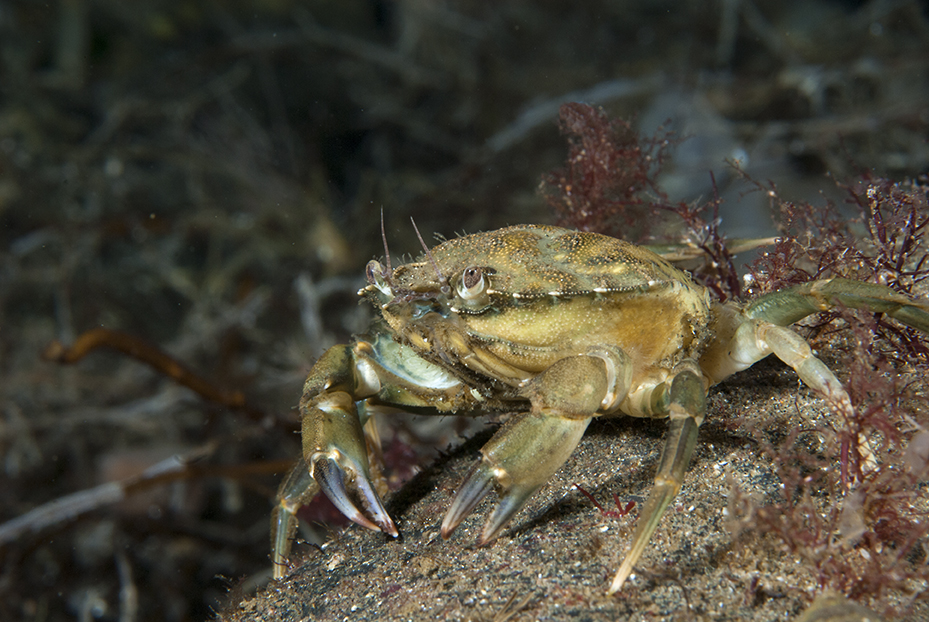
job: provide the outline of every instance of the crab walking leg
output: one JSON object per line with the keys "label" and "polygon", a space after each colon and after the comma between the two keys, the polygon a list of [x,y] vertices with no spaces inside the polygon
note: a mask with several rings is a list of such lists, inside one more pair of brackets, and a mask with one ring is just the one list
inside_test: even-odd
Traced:
{"label": "crab walking leg", "polygon": [[812,389],[822,395],[833,409],[847,417],[853,414],[850,398],[841,383],[831,370],[813,354],[809,344],[799,335],[788,328],[765,323],[760,323],[755,326],[755,338],[763,343],[782,361],[794,369],[802,381]]}
{"label": "crab walking leg", "polygon": [[613,358],[603,353],[570,357],[558,361],[526,384],[525,389],[532,405],[531,410],[510,420],[481,450],[483,457],[466,478],[442,522],[442,537],[447,539],[460,523],[494,487],[500,492],[500,501],[485,524],[480,540],[481,545],[493,540],[512,517],[537,490],[550,479],[575,449],[592,417],[606,400],[612,400],[615,392],[625,396],[629,375],[628,358],[621,354]]}
{"label": "crab walking leg", "polygon": [[297,528],[297,521],[296,514],[301,507],[306,504],[321,490],[311,476],[305,460],[301,457],[285,478],[278,490],[277,497],[278,505],[273,509],[271,531],[273,575],[275,579],[280,579],[285,575],[286,567],[286,559],[290,552],[292,540]]}
{"label": "crab walking leg", "polygon": [[929,334],[929,308],[925,302],[914,301],[886,286],[840,278],[827,280],[813,281],[760,297],[747,307],[745,313],[747,317],[766,321],[782,326],[787,326],[811,314],[841,306],[859,309],[866,308],[873,312],[884,313],[905,324]]}
{"label": "crab walking leg", "polygon": [[495,486],[501,491],[500,500],[485,524],[479,542],[481,546],[493,540],[513,516],[568,458],[577,445],[590,422],[590,418],[570,419],[562,417],[524,413],[511,420],[482,450],[483,458],[467,476],[442,523],[441,535],[447,539],[458,525]]}
{"label": "crab walking leg", "polygon": [[706,389],[702,376],[693,369],[684,368],[671,379],[668,408],[670,421],[669,431],[661,457],[654,485],[640,514],[628,553],[613,579],[607,594],[612,594],[620,590],[630,575],[671,502],[679,492],[697,440],[697,432],[705,417],[706,403]]}
{"label": "crab walking leg", "polygon": [[[752,363],[772,353],[789,366],[794,369],[804,383],[823,397],[833,411],[842,416],[844,424],[854,416],[854,410],[849,396],[842,384],[831,370],[813,354],[809,344],[799,335],[787,327],[778,326],[764,321],[755,320],[744,323],[736,331],[730,344],[729,355],[733,360]],[[859,452],[864,461],[864,467],[869,470],[877,466],[877,461],[868,439],[863,437],[859,442]]]}
{"label": "crab walking leg", "polygon": [[[830,369],[813,355],[808,344],[797,334],[783,326],[791,324],[813,313],[839,306],[868,310],[888,315],[900,322],[925,333],[929,333],[929,307],[925,301],[914,301],[886,286],[840,278],[815,281],[761,297],[746,308],[745,316],[755,321],[754,327],[744,324],[737,330],[733,343],[733,351],[758,359],[770,352],[796,370],[803,382],[826,398],[831,407],[847,419],[854,414],[848,394]],[[876,462],[867,439],[861,439],[860,450],[868,466],[875,466]]]}
{"label": "crab walking leg", "polygon": [[[849,396],[842,384],[830,369],[812,353],[811,348],[803,338],[787,328],[763,324],[758,328],[759,338],[764,340],[778,358],[794,369],[805,384],[823,396],[832,409],[843,417],[839,425],[848,425],[854,414],[854,409]],[[877,467],[877,461],[869,437],[858,438],[858,450],[864,470],[869,471]]]}

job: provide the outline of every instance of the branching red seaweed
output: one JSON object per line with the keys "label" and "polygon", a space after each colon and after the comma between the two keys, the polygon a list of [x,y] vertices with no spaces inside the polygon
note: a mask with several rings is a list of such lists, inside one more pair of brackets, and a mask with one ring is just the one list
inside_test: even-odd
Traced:
{"label": "branching red seaweed", "polygon": [[[834,418],[829,427],[818,430],[826,448],[813,452],[796,442],[807,431],[793,430],[782,443],[772,444],[761,434],[755,435],[783,484],[779,500],[759,506],[735,486],[729,507],[735,533],[776,536],[788,551],[814,568],[821,588],[839,591],[854,600],[883,599],[890,593],[914,601],[925,596],[929,568],[926,564],[929,518],[923,489],[929,473],[929,433],[923,399],[908,373],[925,367],[929,360],[926,336],[877,313],[840,309],[819,314],[813,329],[822,329],[834,322],[851,330],[841,375],[854,407],[852,415]],[[745,280],[748,294],[756,296],[814,280],[840,277],[882,284],[913,299],[925,295],[929,266],[925,236],[929,228],[929,185],[913,182],[895,182],[864,173],[853,182],[838,185],[845,195],[844,205],[827,202],[821,206],[783,199],[773,183],[760,183],[734,167],[747,183],[768,196],[781,234],[773,247],[753,263]],[[708,202],[670,203],[654,179],[668,155],[669,138],[636,139],[628,123],[609,119],[604,112],[578,103],[563,107],[561,122],[570,150],[566,167],[543,180],[542,190],[563,225],[610,234],[639,242],[650,232],[633,224],[647,217],[656,222],[665,214],[677,215],[685,225],[684,241],[701,252],[706,262],[692,274],[720,300],[742,297],[742,283],[720,225],[718,192]],[[605,512],[588,492],[580,490]]]}
{"label": "branching red seaweed", "polygon": [[641,241],[649,232],[647,216],[652,213],[653,198],[647,194],[659,195],[655,179],[675,140],[671,133],[641,139],[628,121],[610,119],[604,110],[580,103],[568,103],[560,108],[560,127],[569,144],[569,153],[565,167],[543,177],[540,190],[555,212],[558,225],[621,237],[633,241]]}

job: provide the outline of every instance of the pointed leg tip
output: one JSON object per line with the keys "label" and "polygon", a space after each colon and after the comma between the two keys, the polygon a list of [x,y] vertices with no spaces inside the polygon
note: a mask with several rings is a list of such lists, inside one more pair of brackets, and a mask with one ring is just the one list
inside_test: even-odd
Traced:
{"label": "pointed leg tip", "polygon": [[289,572],[291,567],[287,560],[286,556],[282,555],[277,551],[272,551],[271,559],[272,567],[272,578],[275,580],[280,580],[286,577]]}
{"label": "pointed leg tip", "polygon": [[495,525],[491,522],[492,517],[485,526],[478,541],[478,546],[485,546],[495,541],[504,527],[506,523]]}
{"label": "pointed leg tip", "polygon": [[611,584],[607,594],[612,595],[620,591],[626,582],[632,574],[633,564],[627,557],[616,573]]}
{"label": "pointed leg tip", "polygon": [[459,525],[475,508],[486,495],[492,490],[495,479],[491,467],[483,461],[478,462],[465,479],[442,521],[441,531],[443,539],[447,539]]}
{"label": "pointed leg tip", "polygon": [[527,487],[523,486],[513,486],[502,495],[499,502],[486,522],[481,534],[480,545],[488,544],[496,540],[519,510],[523,508],[526,502],[537,490],[536,486]]}
{"label": "pointed leg tip", "polygon": [[607,596],[612,596],[621,590],[624,584],[628,577],[628,575],[624,576],[618,573],[617,573],[612,582],[607,592]]}
{"label": "pointed leg tip", "polygon": [[467,512],[459,511],[454,511],[460,509],[453,503],[452,507],[450,507],[443,519],[440,531],[443,540],[448,540],[457,529],[467,515]]}

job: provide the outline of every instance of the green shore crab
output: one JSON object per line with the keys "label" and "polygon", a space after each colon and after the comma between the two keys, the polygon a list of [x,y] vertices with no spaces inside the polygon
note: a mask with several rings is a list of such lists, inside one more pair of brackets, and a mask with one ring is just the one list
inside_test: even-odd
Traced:
{"label": "green shore crab", "polygon": [[383,506],[369,467],[369,415],[388,405],[421,412],[471,414],[516,412],[481,449],[482,457],[465,479],[442,522],[441,533],[446,538],[492,489],[500,499],[483,528],[480,543],[492,542],[514,515],[570,456],[593,417],[622,415],[670,419],[669,430],[652,489],[639,516],[629,550],[608,591],[620,591],[682,483],[705,413],[708,388],[773,353],[791,368],[839,414],[851,415],[851,400],[834,374],[814,355],[805,340],[787,326],[811,314],[840,305],[885,313],[903,323],[929,333],[929,307],[882,286],[838,278],[809,282],[744,304],[715,302],[691,277],[650,251],[610,237],[549,226],[523,225],[451,239],[426,252],[422,260],[392,269],[373,260],[366,268],[368,285],[359,292],[380,314],[369,333],[325,352],[308,374],[301,402],[303,456],[281,485],[271,527],[275,578],[283,576],[299,509],[321,489],[349,519],[370,529],[398,536],[397,528]]}

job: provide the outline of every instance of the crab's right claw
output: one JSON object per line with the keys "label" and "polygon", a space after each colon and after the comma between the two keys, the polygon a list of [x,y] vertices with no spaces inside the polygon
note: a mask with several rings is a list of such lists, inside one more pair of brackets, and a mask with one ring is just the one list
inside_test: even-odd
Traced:
{"label": "crab's right claw", "polygon": [[347,392],[335,391],[318,396],[305,406],[302,426],[303,442],[303,453],[311,475],[323,492],[346,517],[360,525],[376,531],[382,531],[396,537],[398,533],[396,526],[386,511],[375,489],[370,473],[364,434],[353,399]]}
{"label": "crab's right claw", "polygon": [[384,532],[394,537],[398,537],[398,531],[394,523],[384,508],[364,465],[350,462],[344,468],[340,462],[345,462],[343,455],[337,453],[334,457],[321,456],[313,460],[313,477],[322,491],[343,515],[352,521],[371,530]]}
{"label": "crab's right claw", "polygon": [[[370,481],[361,467],[354,465],[347,471],[339,463],[340,454],[336,459],[320,455],[314,462],[313,475],[304,458],[300,459],[282,483],[277,494],[278,503],[273,512],[271,530],[273,575],[276,580],[285,576],[287,569],[286,561],[297,526],[296,514],[301,507],[307,504],[321,489],[346,517],[363,526],[376,531],[382,531],[396,537],[398,532],[392,520],[385,510]],[[358,509],[358,504],[365,508],[367,515]]]}

